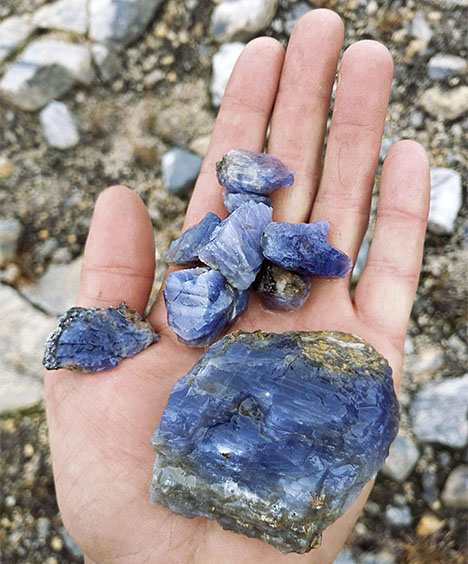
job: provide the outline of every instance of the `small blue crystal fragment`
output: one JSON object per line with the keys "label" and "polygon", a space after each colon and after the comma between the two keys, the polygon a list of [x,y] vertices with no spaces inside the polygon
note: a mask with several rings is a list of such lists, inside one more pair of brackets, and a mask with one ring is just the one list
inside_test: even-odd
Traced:
{"label": "small blue crystal fragment", "polygon": [[209,266],[220,271],[232,286],[243,291],[251,286],[260,268],[263,260],[263,256],[260,241],[264,229],[271,221],[272,209],[264,204],[249,201],[238,208],[226,219],[219,224],[214,230],[210,241],[199,253],[200,260]]}
{"label": "small blue crystal fragment", "polygon": [[230,151],[223,156],[222,160],[216,163],[216,170],[219,183],[231,192],[267,195],[282,187],[290,187],[294,182],[294,173],[278,159],[265,153],[258,153],[246,150],[238,149]]}
{"label": "small blue crystal fragment", "polygon": [[168,324],[178,337],[179,341],[190,346],[206,346],[212,344],[221,334],[226,327],[247,307],[248,293],[244,291],[241,292],[230,286],[220,272],[204,267],[177,271],[172,273],[167,277],[165,289],[163,293],[166,303]]}
{"label": "small blue crystal fragment", "polygon": [[189,373],[175,384],[162,418],[151,440],[156,455],[151,488],[151,501],[167,507],[173,512],[189,518],[201,516],[216,520],[224,528],[266,541],[283,552],[304,553],[319,545],[321,532],[351,507],[365,484],[374,477],[384,462],[398,428],[398,407],[388,362],[358,336],[335,332],[246,333],[237,331],[219,340],[202,356]]}
{"label": "small blue crystal fragment", "polygon": [[296,310],[302,307],[309,294],[310,282],[309,277],[288,271],[274,264],[267,260],[265,260],[257,277],[252,288],[261,296],[263,304],[269,309],[276,310]]}
{"label": "small blue crystal fragment", "polygon": [[217,215],[209,211],[204,218],[197,224],[188,228],[180,237],[172,242],[168,250],[164,253],[162,259],[169,263],[186,266],[192,266],[199,263],[198,254],[199,250],[205,246],[209,241],[213,231],[221,221]]}
{"label": "small blue crystal fragment", "polygon": [[127,307],[125,303],[121,303],[118,308],[108,308],[88,309],[80,307],[74,307],[67,311],[59,320],[59,328],[53,332],[46,342],[43,363],[47,370],[55,370],[61,368],[86,372],[97,372],[111,369],[118,365],[122,359],[134,356],[155,342],[159,341],[160,337],[138,312]]}
{"label": "small blue crystal fragment", "polygon": [[259,203],[263,203],[271,208],[273,206],[271,198],[268,196],[259,195],[255,194],[239,193],[234,193],[227,190],[222,191],[224,204],[228,213],[232,213],[236,209],[248,201],[253,201]]}
{"label": "small blue crystal fragment", "polygon": [[272,222],[265,229],[261,242],[264,256],[273,263],[287,270],[296,272],[302,275],[317,277],[345,277],[350,271],[352,267],[352,261],[347,255],[332,247],[326,240],[331,224],[327,221],[320,221],[312,224],[304,224],[280,223]]}

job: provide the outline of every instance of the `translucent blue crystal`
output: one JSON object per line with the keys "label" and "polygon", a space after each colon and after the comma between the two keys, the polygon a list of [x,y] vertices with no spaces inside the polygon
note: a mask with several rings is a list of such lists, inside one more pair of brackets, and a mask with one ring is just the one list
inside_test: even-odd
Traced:
{"label": "translucent blue crystal", "polygon": [[199,253],[200,260],[209,266],[220,271],[232,286],[241,290],[248,289],[255,279],[263,260],[263,256],[260,241],[264,229],[271,221],[272,209],[264,204],[249,201],[238,208],[213,231],[211,240]]}
{"label": "translucent blue crystal", "polygon": [[312,224],[304,224],[280,223],[272,222],[265,229],[261,242],[264,256],[273,263],[287,270],[296,272],[303,275],[317,277],[345,277],[350,271],[352,267],[352,261],[347,255],[332,247],[326,240],[330,227],[329,221],[320,221]]}
{"label": "translucent blue crystal", "polygon": [[232,213],[236,209],[248,201],[253,201],[259,203],[261,202],[270,207],[272,207],[272,201],[270,197],[256,194],[238,193],[229,192],[227,189],[222,192],[224,204],[228,213]]}
{"label": "translucent blue crystal", "polygon": [[278,159],[268,154],[239,149],[235,149],[230,151],[223,156],[222,160],[216,163],[216,170],[219,183],[231,192],[242,193],[249,193],[267,195],[282,187],[288,187],[292,185],[294,181],[294,173]]}
{"label": "translucent blue crystal", "polygon": [[296,310],[302,307],[309,294],[310,282],[310,278],[286,270],[274,264],[267,260],[265,260],[257,277],[253,286],[254,290],[259,293],[265,306],[269,309],[278,310]]}
{"label": "translucent blue crystal", "polygon": [[241,292],[230,286],[220,272],[204,267],[177,271],[172,273],[167,277],[165,289],[163,293],[166,303],[168,324],[177,335],[180,342],[193,346],[207,346],[214,342],[228,325],[232,323],[247,307],[248,295],[246,291]]}
{"label": "translucent blue crystal", "polygon": [[398,427],[398,407],[388,362],[360,337],[336,332],[245,333],[237,331],[221,339],[203,355],[189,373],[175,384],[162,418],[151,440],[156,455],[151,488],[151,501],[165,506],[175,513],[190,518],[201,516],[217,520],[223,528],[264,540],[283,552],[304,553],[319,545],[321,532],[350,507],[366,483],[374,477],[384,462]]}
{"label": "translucent blue crystal", "polygon": [[43,363],[46,369],[51,370],[62,368],[77,370],[84,372],[97,372],[111,369],[118,365],[122,359],[134,356],[153,343],[159,341],[160,337],[153,329],[150,324],[141,317],[139,313],[122,303],[118,308],[109,308],[87,309],[80,307],[71,308],[59,320],[59,328],[53,332],[46,342]]}
{"label": "translucent blue crystal", "polygon": [[214,230],[221,221],[217,215],[209,211],[204,218],[197,224],[188,228],[180,237],[172,242],[168,250],[162,256],[163,260],[171,264],[187,266],[192,266],[199,263],[198,254],[199,250],[205,246],[209,241]]}

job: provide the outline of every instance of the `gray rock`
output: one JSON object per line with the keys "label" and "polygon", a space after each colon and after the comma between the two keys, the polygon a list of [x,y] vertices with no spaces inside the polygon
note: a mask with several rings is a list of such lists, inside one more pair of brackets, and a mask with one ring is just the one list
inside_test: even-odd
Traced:
{"label": "gray rock", "polygon": [[468,509],[468,465],[460,465],[451,472],[445,484],[441,497],[442,501],[446,506],[458,509]]}
{"label": "gray rock", "polygon": [[402,482],[409,476],[415,465],[419,457],[419,451],[417,447],[411,439],[400,432],[395,439],[390,448],[389,455],[382,470],[383,473],[392,479],[398,482]]}
{"label": "gray rock", "polygon": [[76,146],[79,141],[79,135],[73,117],[66,106],[62,102],[52,101],[40,112],[40,120],[43,130],[44,135],[49,146],[60,149],[67,149]]}
{"label": "gray rock", "polygon": [[365,267],[370,249],[371,242],[370,238],[366,235],[361,244],[355,263],[353,267],[352,276],[352,282],[356,284],[359,280]]}
{"label": "gray rock", "polygon": [[359,564],[395,564],[397,560],[395,555],[385,550],[378,553],[374,553],[366,554],[360,559]]}
{"label": "gray rock", "polygon": [[34,31],[35,27],[29,15],[24,15],[22,16],[13,16],[4,20],[0,24],[0,63],[17,50],[23,46],[26,41]]}
{"label": "gray rock", "polygon": [[224,0],[215,9],[212,16],[212,32],[215,39],[220,42],[224,42],[249,39],[268,26],[275,14],[277,8],[278,0]]}
{"label": "gray rock", "polygon": [[351,551],[348,547],[344,547],[337,556],[334,562],[334,564],[356,564],[356,562]]}
{"label": "gray rock", "polygon": [[99,74],[104,81],[110,81],[117,75],[121,67],[120,60],[116,51],[111,45],[97,43],[92,46],[92,52],[93,60],[98,70]]}
{"label": "gray rock", "polygon": [[15,260],[19,243],[23,230],[21,223],[15,219],[9,220],[0,220],[0,267],[4,267],[9,263]]}
{"label": "gray rock", "polygon": [[430,171],[431,179],[431,194],[429,218],[429,230],[435,233],[449,234],[453,232],[455,228],[457,216],[462,205],[462,189],[461,176],[456,170],[439,167],[431,167]]}
{"label": "gray rock", "polygon": [[410,508],[407,505],[402,507],[388,507],[386,510],[385,515],[387,523],[392,527],[397,528],[408,526],[412,523],[413,519]]}
{"label": "gray rock", "polygon": [[286,20],[284,25],[284,29],[287,34],[290,35],[299,19],[312,9],[308,4],[304,2],[300,2],[291,8],[286,15]]}
{"label": "gray rock", "polygon": [[21,285],[19,289],[22,294],[32,303],[48,313],[52,315],[60,315],[74,305],[79,287],[82,259],[80,256],[74,262],[64,265],[51,265],[36,285]]}
{"label": "gray rock", "polygon": [[379,160],[383,163],[388,152],[393,145],[399,141],[399,139],[397,138],[383,138],[381,144],[381,146],[379,154]]}
{"label": "gray rock", "polygon": [[424,114],[420,111],[416,110],[411,112],[409,120],[412,127],[416,129],[418,129],[422,127],[424,123]]}
{"label": "gray rock", "polygon": [[76,81],[89,84],[94,76],[90,50],[87,45],[79,44],[72,44],[61,40],[46,38],[31,43],[23,52],[17,61],[8,68],[0,83],[0,93],[9,101],[24,110],[33,111],[39,109],[53,99],[59,97],[71,88]]}
{"label": "gray rock", "polygon": [[431,39],[433,34],[431,27],[427,21],[424,13],[422,10],[418,10],[412,20],[411,25],[411,35],[417,39],[423,40],[428,43]]}
{"label": "gray rock", "polygon": [[199,174],[203,160],[197,155],[188,151],[176,148],[166,152],[163,156],[161,165],[164,183],[170,192],[179,195],[184,193],[193,186]]}
{"label": "gray rock", "polygon": [[238,42],[223,44],[213,58],[213,69],[211,85],[211,91],[213,106],[218,107],[221,103],[229,78],[238,59],[246,44]]}
{"label": "gray rock", "polygon": [[413,430],[418,439],[424,442],[432,442],[439,443],[456,448],[463,448],[468,442],[468,424],[467,420],[468,406],[466,399],[468,395],[468,374],[462,377],[449,379],[439,383],[429,383],[414,397],[410,410],[410,414]]}
{"label": "gray rock", "polygon": [[449,120],[453,120],[458,118],[465,114],[468,110],[468,86],[464,85],[448,90],[444,90],[439,86],[435,86],[423,92],[421,99],[421,104],[427,113],[436,118]]}
{"label": "gray rock", "polygon": [[37,27],[45,29],[55,29],[67,31],[85,35],[88,29],[87,0],[58,0],[56,2],[42,6],[33,16],[33,22]]}
{"label": "gray rock", "polygon": [[429,60],[427,67],[428,74],[431,79],[437,80],[441,80],[455,76],[465,71],[467,67],[467,63],[464,58],[448,54],[438,53]]}
{"label": "gray rock", "polygon": [[153,17],[162,0],[89,0],[89,34],[91,39],[98,42],[109,42],[125,45],[138,38],[145,30],[150,21]]}
{"label": "gray rock", "polygon": [[13,289],[4,285],[0,285],[0,360],[0,413],[31,406],[40,401],[43,396],[42,376],[43,370],[41,362],[45,340],[57,325],[55,320],[36,310]]}

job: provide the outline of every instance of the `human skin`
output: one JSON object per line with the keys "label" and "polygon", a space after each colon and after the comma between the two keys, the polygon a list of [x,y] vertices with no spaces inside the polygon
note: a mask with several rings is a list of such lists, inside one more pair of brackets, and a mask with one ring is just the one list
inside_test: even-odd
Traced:
{"label": "human skin", "polygon": [[[168,327],[161,292],[148,318],[163,339],[112,371],[96,374],[80,374],[62,370],[45,374],[46,402],[53,465],[58,503],[65,527],[84,552],[87,564],[235,564],[332,563],[354,525],[372,485],[368,484],[352,509],[324,532],[322,546],[304,555],[283,555],[266,543],[223,530],[216,522],[200,518],[189,520],[148,502],[154,455],[148,442],[161,417],[174,382],[187,373],[204,350],[181,345]],[[331,224],[330,242],[355,260],[368,223],[371,197],[393,72],[392,58],[385,46],[373,41],[360,41],[347,49],[341,61],[332,119],[324,162],[322,152],[332,89],[343,39],[343,24],[338,15],[328,10],[313,10],[297,23],[285,56],[281,44],[272,38],[257,38],[247,45],[232,74],[213,132],[211,143],[187,212],[185,228],[198,222],[209,210],[225,218],[220,188],[215,177],[215,162],[232,147],[263,151],[268,124],[272,119],[267,151],[296,171],[295,185],[274,193],[274,220],[298,222],[329,220]],[[231,330],[298,331],[334,330],[359,334],[389,360],[398,390],[401,376],[404,339],[420,271],[429,203],[429,164],[424,149],[413,141],[401,141],[391,147],[383,166],[375,232],[366,267],[351,299],[349,277],[337,280],[314,280],[308,301],[299,312],[266,311],[258,298],[252,294],[248,310]],[[154,275],[154,245],[152,224],[142,200],[129,189],[117,185],[102,192],[96,204],[86,248],[77,305],[88,307],[116,306],[123,301],[143,314],[149,297]]]}

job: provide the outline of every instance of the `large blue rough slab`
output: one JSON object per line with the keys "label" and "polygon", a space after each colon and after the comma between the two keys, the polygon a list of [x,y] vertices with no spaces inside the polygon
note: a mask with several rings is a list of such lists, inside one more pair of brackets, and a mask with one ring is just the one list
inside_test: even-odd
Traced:
{"label": "large blue rough slab", "polygon": [[232,213],[236,209],[245,203],[249,201],[253,201],[259,203],[263,203],[268,206],[272,208],[272,201],[270,197],[261,195],[246,193],[235,193],[225,190],[222,193],[225,207],[228,213]]}
{"label": "large blue rough slab", "polygon": [[287,270],[296,272],[302,275],[317,277],[344,277],[350,272],[353,263],[347,255],[332,247],[327,241],[327,237],[331,224],[327,221],[320,221],[310,224],[296,224],[284,222],[279,223],[273,222],[267,226],[262,237],[261,244],[264,256],[273,263]]}
{"label": "large blue rough slab", "polygon": [[254,283],[253,288],[261,297],[263,303],[268,309],[277,310],[296,310],[302,307],[309,294],[310,284],[310,278],[288,271],[274,264],[267,260],[265,260],[257,277]]}
{"label": "large blue rough slab", "polygon": [[199,253],[200,260],[207,265],[220,271],[232,286],[240,290],[246,290],[254,281],[263,261],[263,257],[260,240],[265,227],[271,222],[272,214],[272,209],[264,204],[249,201],[238,208],[226,219],[219,224],[214,230],[210,241]]}
{"label": "large blue rough slab", "polygon": [[122,303],[118,308],[106,308],[88,309],[80,307],[71,308],[59,320],[59,328],[51,334],[46,343],[43,363],[46,369],[51,370],[63,368],[85,372],[96,372],[108,370],[118,365],[122,359],[134,356],[153,343],[159,341],[160,337],[153,329],[149,323],[143,319],[139,313]]}
{"label": "large blue rough slab", "polygon": [[384,462],[398,428],[398,407],[388,362],[358,336],[335,332],[245,333],[237,331],[221,339],[203,355],[189,373],[175,384],[162,418],[151,440],[156,457],[151,488],[151,501],[167,507],[173,512],[189,518],[201,516],[217,520],[223,528],[262,539],[283,552],[304,553],[319,545],[322,531],[350,508],[365,484],[374,477]]}
{"label": "large blue rough slab", "polygon": [[285,165],[278,159],[265,153],[258,153],[246,150],[238,149],[230,151],[223,156],[221,161],[216,163],[216,170],[218,182],[230,192],[269,195],[274,191],[282,187],[290,187],[294,182],[294,172]]}
{"label": "large blue rough slab", "polygon": [[214,342],[228,325],[232,324],[235,320],[247,307],[248,293],[244,291],[240,291],[230,286],[220,272],[205,267],[177,271],[172,273],[167,277],[165,289],[163,293],[166,305],[168,325],[177,335],[180,342],[192,346],[208,346]]}
{"label": "large blue rough slab", "polygon": [[208,243],[214,230],[221,221],[217,215],[209,211],[204,218],[197,224],[188,228],[180,237],[172,242],[168,250],[164,253],[162,259],[169,263],[186,266],[193,266],[199,263],[198,254],[200,250]]}

